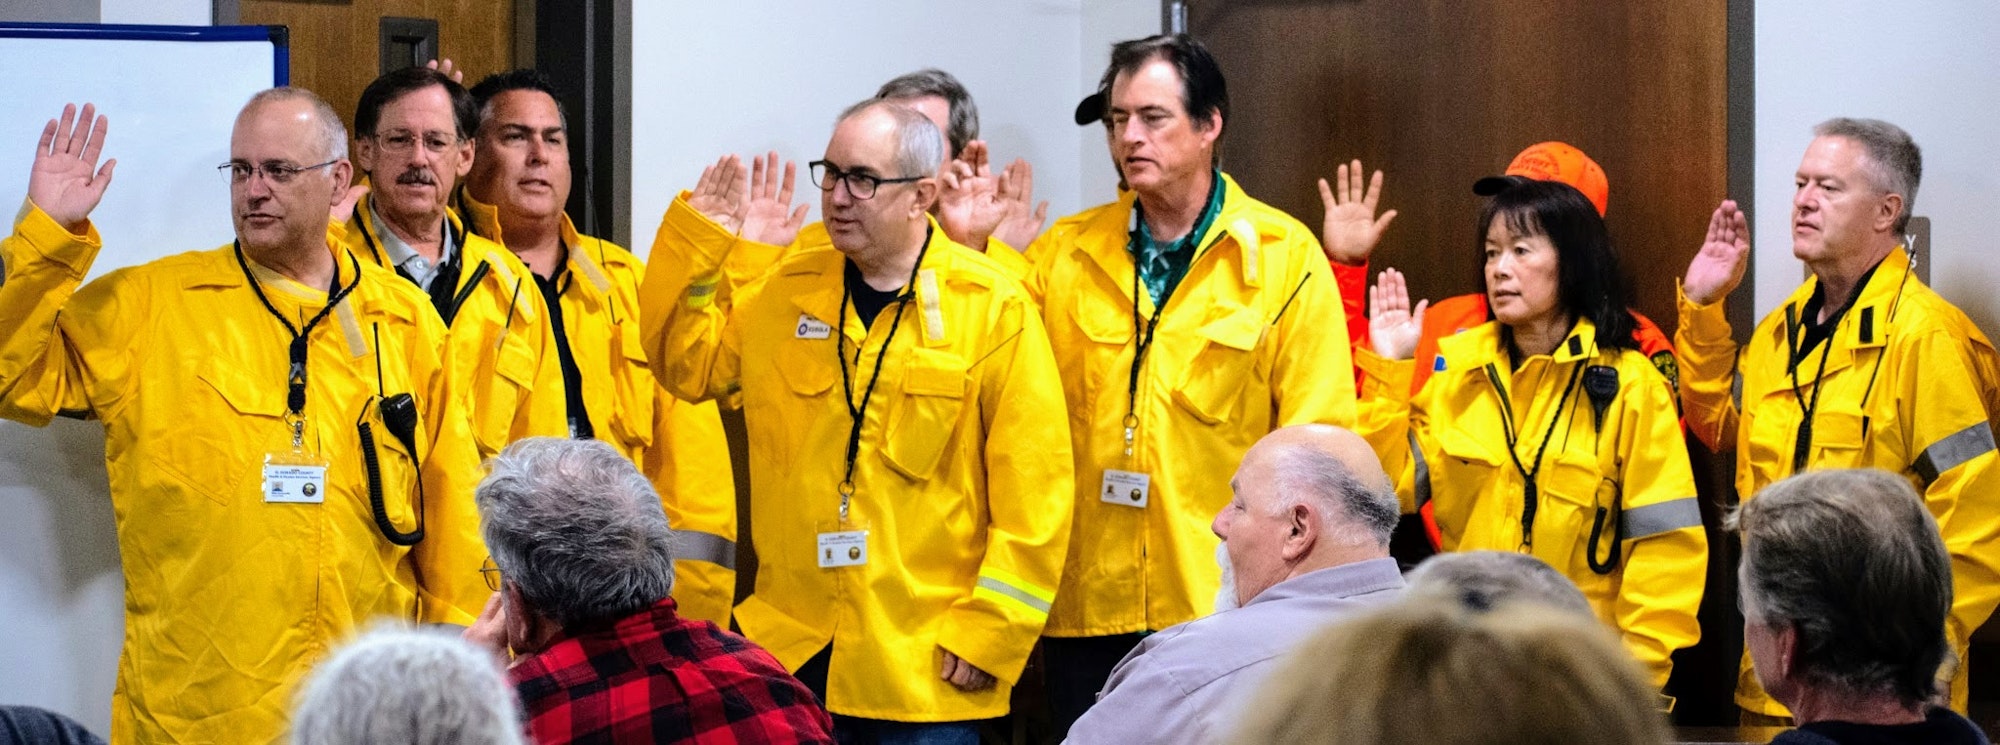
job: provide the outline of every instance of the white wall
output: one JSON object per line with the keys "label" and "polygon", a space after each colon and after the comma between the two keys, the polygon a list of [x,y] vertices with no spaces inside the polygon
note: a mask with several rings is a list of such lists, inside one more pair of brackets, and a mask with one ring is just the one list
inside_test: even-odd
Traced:
{"label": "white wall", "polygon": [[1991,335],[2000,329],[2000,263],[1994,259],[2000,240],[2000,81],[2000,4],[1989,2],[1930,2],[1883,4],[1872,0],[1787,0],[1758,3],[1755,11],[1756,213],[1752,215],[1757,265],[1755,307],[1759,316],[1775,308],[1799,283],[1804,269],[1790,253],[1789,216],[1794,174],[1816,123],[1838,115],[1886,119],[1908,130],[1923,151],[1925,170],[1913,212],[1933,220],[1930,278],[1935,289],[1977,321]]}
{"label": "white wall", "polygon": [[213,0],[102,0],[100,22],[110,24],[182,25],[203,26],[211,25],[213,14]]}
{"label": "white wall", "polygon": [[[734,3],[635,3],[633,8],[632,235],[642,257],[672,196],[693,184],[703,166],[724,153],[754,154],[774,149],[801,165],[822,155],[836,113],[896,75],[930,65],[950,71],[968,87],[980,108],[982,132],[999,164],[1023,156],[1035,165],[1037,198],[1051,200],[1051,218],[1112,199],[1114,189],[1100,129],[1076,127],[1071,118],[1076,102],[1094,87],[1112,41],[1158,31],[1157,0],[992,0],[986,3],[901,0],[833,4],[747,0]],[[801,173],[799,200],[812,206],[812,220],[819,220],[818,191],[808,188]]]}

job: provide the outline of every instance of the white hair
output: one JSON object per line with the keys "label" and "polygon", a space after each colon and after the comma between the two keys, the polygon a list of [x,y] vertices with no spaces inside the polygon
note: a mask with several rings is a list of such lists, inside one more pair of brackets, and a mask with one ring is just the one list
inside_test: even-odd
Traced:
{"label": "white hair", "polygon": [[521,745],[524,741],[523,728],[511,688],[495,656],[448,632],[389,624],[376,627],[345,645],[320,664],[302,688],[291,729],[294,745],[336,745],[350,743],[396,743],[400,745]]}

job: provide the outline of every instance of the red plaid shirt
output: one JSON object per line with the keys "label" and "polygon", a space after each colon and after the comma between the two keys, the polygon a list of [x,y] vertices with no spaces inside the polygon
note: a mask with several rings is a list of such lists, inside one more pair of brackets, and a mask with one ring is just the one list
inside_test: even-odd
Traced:
{"label": "red plaid shirt", "polygon": [[815,696],[762,648],[709,622],[679,618],[675,601],[670,598],[612,624],[557,638],[546,650],[520,661],[509,671],[529,720],[530,733],[539,744],[580,743],[832,743],[832,721]]}

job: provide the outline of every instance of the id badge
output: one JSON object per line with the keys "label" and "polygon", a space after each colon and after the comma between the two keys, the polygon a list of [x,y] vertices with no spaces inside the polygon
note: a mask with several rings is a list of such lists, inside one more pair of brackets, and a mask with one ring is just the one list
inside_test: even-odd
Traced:
{"label": "id badge", "polygon": [[321,504],[325,499],[327,462],[304,450],[267,453],[262,469],[261,490],[265,501],[273,503]]}
{"label": "id badge", "polygon": [[1145,473],[1105,468],[1099,493],[1102,502],[1126,507],[1145,508],[1149,505],[1150,485],[1150,476]]}
{"label": "id badge", "polygon": [[867,529],[852,522],[822,523],[817,534],[816,557],[819,568],[832,569],[865,565],[868,560]]}

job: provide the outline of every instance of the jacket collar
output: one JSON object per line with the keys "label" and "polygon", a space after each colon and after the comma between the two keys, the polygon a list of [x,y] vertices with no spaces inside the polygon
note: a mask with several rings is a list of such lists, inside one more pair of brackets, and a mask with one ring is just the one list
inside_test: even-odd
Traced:
{"label": "jacket collar", "polygon": [[[800,260],[786,262],[780,272],[781,277],[800,277],[811,289],[794,293],[791,298],[796,308],[818,320],[834,325],[857,341],[865,336],[867,329],[855,318],[843,317],[842,309],[846,257],[832,245],[825,232],[819,231],[811,235],[801,234],[811,242],[801,243],[795,251]],[[927,217],[929,240],[919,265],[913,286],[905,290],[916,292],[912,304],[918,317],[905,320],[905,324],[916,320],[925,347],[944,347],[949,341],[942,295],[948,274],[955,260],[953,250],[967,250],[949,238],[933,217]]]}
{"label": "jacket collar", "polygon": [[[1259,287],[1263,285],[1261,236],[1250,216],[1251,200],[1230,175],[1217,171],[1222,181],[1223,200],[1217,215],[1197,244],[1196,253],[1188,268],[1188,276],[1192,276],[1197,265],[1212,260],[1207,255],[1217,252],[1226,243],[1232,243],[1242,254],[1242,280],[1247,286]],[[1080,241],[1074,250],[1086,257],[1089,263],[1123,289],[1127,300],[1131,299],[1134,260],[1129,247],[1138,217],[1136,192],[1127,190],[1120,193],[1115,209],[1103,209],[1079,229],[1081,235],[1106,236],[1103,240]],[[1142,312],[1153,312],[1148,301],[1142,304]]]}
{"label": "jacket collar", "polygon": [[[1505,345],[1504,325],[1498,321],[1489,321],[1480,325],[1438,340],[1434,371],[1476,369],[1494,361],[1509,367],[1509,353]],[[1590,359],[1598,354],[1595,325],[1587,318],[1578,318],[1567,336],[1549,356],[1556,364]]]}

